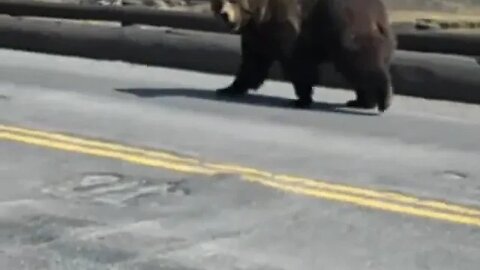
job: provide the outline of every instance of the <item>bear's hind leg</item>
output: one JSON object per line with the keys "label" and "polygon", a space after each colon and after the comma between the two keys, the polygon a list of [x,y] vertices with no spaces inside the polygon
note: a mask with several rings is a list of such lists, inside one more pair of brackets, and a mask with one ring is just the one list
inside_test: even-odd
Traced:
{"label": "bear's hind leg", "polygon": [[345,105],[348,107],[356,108],[369,109],[374,108],[376,105],[368,91],[368,82],[366,78],[365,72],[360,68],[355,67],[352,60],[347,57],[338,57],[334,63],[336,70],[341,73],[346,80],[352,87],[355,93],[355,99],[347,101]]}
{"label": "bear's hind leg", "polygon": [[347,107],[366,109],[374,109],[376,106],[381,113],[390,107],[393,94],[392,85],[387,63],[382,58],[381,50],[377,41],[373,40],[366,44],[360,43],[360,48],[354,50],[342,48],[339,52],[336,63],[337,67],[346,78],[352,85],[355,91],[356,99],[348,101],[346,104]]}
{"label": "bear's hind leg", "polygon": [[356,97],[355,99],[347,101],[345,104],[347,107],[365,109],[372,109],[376,107],[376,103],[375,103],[374,99],[369,91],[368,87],[357,85],[355,85],[355,89],[354,89]]}
{"label": "bear's hind leg", "polygon": [[346,103],[346,107],[350,107],[366,109],[372,109],[378,106],[378,110],[382,112],[386,111],[390,106],[393,95],[393,91],[389,74],[383,69],[379,68],[374,70],[361,73],[354,83],[356,98],[355,100],[351,100]]}
{"label": "bear's hind leg", "polygon": [[378,106],[378,109],[383,112],[391,105],[392,90],[389,73],[382,66],[369,64],[372,62],[368,57],[358,57],[361,53],[353,54],[346,53],[344,54],[350,57],[343,57],[337,60],[335,64],[337,69],[347,80],[352,86],[355,92],[356,98],[352,100],[347,101],[345,105],[352,108],[369,109],[373,109]]}
{"label": "bear's hind leg", "polygon": [[393,92],[393,87],[390,74],[389,74],[387,69],[382,69],[377,72],[376,76],[377,84],[375,93],[376,95],[376,101],[378,106],[378,110],[381,112],[385,111],[391,106],[394,93]]}

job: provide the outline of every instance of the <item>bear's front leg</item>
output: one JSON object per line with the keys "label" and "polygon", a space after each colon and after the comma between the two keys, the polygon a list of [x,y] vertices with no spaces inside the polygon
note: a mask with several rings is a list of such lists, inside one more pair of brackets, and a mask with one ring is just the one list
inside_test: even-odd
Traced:
{"label": "bear's front leg", "polygon": [[295,108],[303,109],[311,107],[313,100],[313,88],[316,81],[318,81],[319,75],[319,71],[317,66],[314,62],[303,59],[293,59],[282,64],[284,71],[291,82],[294,88],[297,99],[291,102],[290,105]]}
{"label": "bear's front leg", "polygon": [[249,85],[250,85],[249,81],[251,81],[252,73],[252,67],[253,65],[252,60],[247,57],[243,56],[242,62],[240,66],[235,75],[235,79],[229,86],[222,88],[216,90],[216,94],[220,96],[240,96],[246,94],[250,88]]}
{"label": "bear's front leg", "polygon": [[215,92],[219,95],[228,96],[240,96],[245,94],[251,89],[258,89],[263,83],[267,77],[270,68],[273,63],[273,61],[270,57],[257,53],[252,52],[246,49],[242,51],[242,61],[238,70],[236,74],[235,79],[231,85],[227,87],[218,90]]}
{"label": "bear's front leg", "polygon": [[311,107],[313,100],[312,96],[313,94],[313,86],[311,85],[306,84],[302,83],[296,83],[294,82],[293,84],[297,98],[297,99],[292,102],[291,103],[292,107],[301,109],[305,109]]}

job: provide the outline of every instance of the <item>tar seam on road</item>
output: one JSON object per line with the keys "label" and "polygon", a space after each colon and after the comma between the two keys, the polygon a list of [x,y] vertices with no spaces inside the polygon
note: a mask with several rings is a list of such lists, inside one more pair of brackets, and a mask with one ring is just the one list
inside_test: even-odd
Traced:
{"label": "tar seam on road", "polygon": [[480,227],[480,209],[440,201],[428,200],[393,192],[387,192],[339,184],[335,184],[320,180],[275,174],[270,172],[229,164],[207,163],[191,158],[187,158],[161,151],[149,150],[107,142],[76,137],[63,134],[40,131],[11,126],[0,125],[0,140],[4,140],[60,150],[125,161],[135,164],[159,168],[184,173],[210,176],[227,173],[239,175],[243,180],[291,193],[351,204],[363,207],[395,213],[427,218]]}

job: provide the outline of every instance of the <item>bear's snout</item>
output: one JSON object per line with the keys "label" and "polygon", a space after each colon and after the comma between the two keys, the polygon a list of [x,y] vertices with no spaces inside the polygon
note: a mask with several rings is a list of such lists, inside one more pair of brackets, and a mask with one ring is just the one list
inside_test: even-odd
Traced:
{"label": "bear's snout", "polygon": [[222,20],[227,23],[229,23],[229,17],[227,12],[223,11],[221,11],[219,15]]}
{"label": "bear's snout", "polygon": [[232,22],[228,12],[224,11],[220,12],[219,15],[220,18],[227,26],[228,27],[233,30],[237,28],[237,25],[233,22]]}

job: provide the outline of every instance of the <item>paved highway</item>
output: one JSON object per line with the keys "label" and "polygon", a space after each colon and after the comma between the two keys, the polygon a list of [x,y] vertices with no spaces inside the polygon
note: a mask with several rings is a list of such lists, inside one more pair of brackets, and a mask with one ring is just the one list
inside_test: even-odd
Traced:
{"label": "paved highway", "polygon": [[174,270],[279,269],[393,270],[397,269],[478,270],[480,261],[480,106],[396,96],[392,109],[380,116],[373,111],[348,110],[337,105],[354,96],[352,92],[318,88],[315,98],[318,102],[314,110],[292,110],[282,106],[294,96],[290,84],[269,81],[257,94],[235,101],[216,100],[211,89],[230,83],[231,77],[118,63],[0,50],[0,226],[0,269],[170,269]]}

